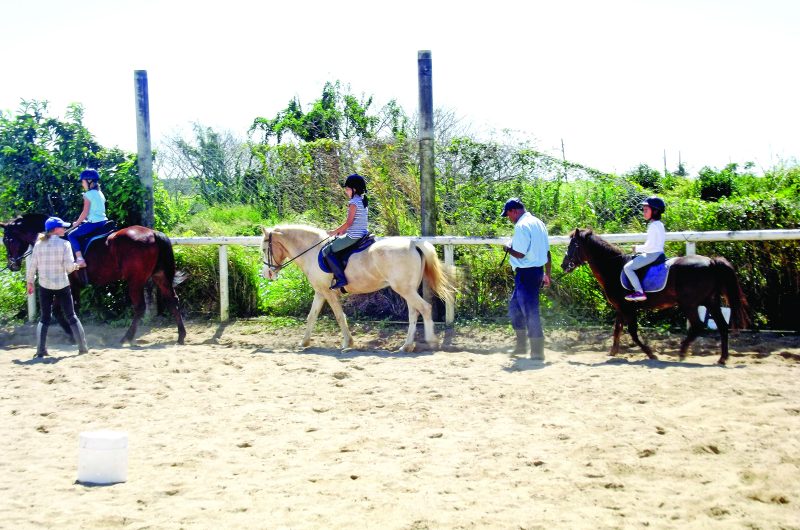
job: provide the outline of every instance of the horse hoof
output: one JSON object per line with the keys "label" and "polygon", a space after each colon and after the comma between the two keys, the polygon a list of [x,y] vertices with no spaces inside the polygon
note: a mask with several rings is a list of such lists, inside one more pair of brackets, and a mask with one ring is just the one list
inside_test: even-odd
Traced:
{"label": "horse hoof", "polygon": [[406,353],[411,352],[415,349],[413,344],[403,344],[398,350],[398,352],[402,353]]}

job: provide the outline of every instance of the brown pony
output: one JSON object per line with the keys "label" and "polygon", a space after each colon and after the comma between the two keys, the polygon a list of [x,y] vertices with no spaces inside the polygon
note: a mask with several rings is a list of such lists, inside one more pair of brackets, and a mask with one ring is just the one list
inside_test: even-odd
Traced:
{"label": "brown pony", "polygon": [[[128,284],[128,291],[134,310],[132,323],[120,342],[132,342],[139,323],[145,311],[144,286],[148,279],[152,278],[176,320],[178,329],[178,343],[183,345],[186,332],[178,306],[178,297],[174,289],[176,281],[175,261],[171,243],[168,237],[162,233],[142,226],[130,226],[110,234],[104,242],[95,242],[88,251],[86,272],[90,283],[100,286],[119,280],[125,280]],[[47,216],[40,214],[26,214],[0,226],[4,229],[3,241],[6,248],[8,269],[15,271],[20,270],[22,260],[29,253],[28,249],[35,243],[38,234],[44,231],[44,224]],[[70,276],[70,284],[76,309],[79,304],[81,282],[79,277],[80,271],[75,271]],[[56,312],[59,324],[72,336],[61,314]]]}
{"label": "brown pony", "polygon": [[[629,293],[620,283],[620,275],[624,265],[633,256],[624,254],[619,248],[609,243],[589,230],[575,229],[570,235],[570,241],[567,253],[562,263],[562,268],[567,274],[582,264],[588,264],[607,298],[616,311],[616,317],[611,354],[617,354],[619,350],[619,339],[623,325],[627,325],[631,337],[650,359],[657,359],[650,347],[640,341],[637,332],[637,313],[639,309],[653,310],[678,306],[689,320],[690,326],[687,337],[680,344],[680,360],[684,359],[691,344],[702,331],[704,326],[698,315],[698,305],[705,305],[720,331],[722,354],[717,363],[723,366],[728,358],[728,329],[744,328],[748,323],[747,303],[732,265],[724,258],[695,255],[676,258],[671,266],[667,283],[663,290],[647,294],[647,300],[643,302],[630,302],[625,300],[625,295]],[[721,297],[726,298],[731,308],[731,321],[729,326],[721,312]]]}

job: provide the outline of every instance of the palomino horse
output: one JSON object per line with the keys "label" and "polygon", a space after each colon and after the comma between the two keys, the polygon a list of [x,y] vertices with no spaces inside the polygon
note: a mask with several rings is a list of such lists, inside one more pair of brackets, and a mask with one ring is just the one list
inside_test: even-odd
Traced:
{"label": "palomino horse", "polygon": [[[643,302],[630,302],[625,300],[626,291],[620,283],[620,275],[624,265],[633,256],[624,254],[619,248],[609,243],[589,230],[576,229],[570,235],[570,243],[561,267],[567,274],[584,263],[588,264],[610,303],[616,309],[616,317],[611,354],[617,354],[619,350],[619,339],[623,325],[627,325],[631,337],[650,359],[657,359],[650,347],[641,342],[637,334],[637,310],[665,309],[677,305],[689,320],[690,328],[687,336],[680,344],[680,360],[684,359],[691,344],[704,328],[698,314],[698,305],[705,305],[720,331],[722,354],[717,363],[723,366],[728,358],[728,329],[744,328],[749,320],[747,314],[747,303],[732,265],[726,259],[719,257],[710,258],[698,255],[676,258],[671,266],[666,286],[660,291],[647,294],[647,300]],[[721,313],[721,297],[726,298],[731,308],[730,327]]]}
{"label": "palomino horse", "polygon": [[[378,241],[363,251],[352,255],[345,271],[348,281],[346,288],[349,293],[370,293],[389,286],[406,300],[408,306],[409,322],[408,333],[400,351],[413,351],[417,317],[422,313],[426,341],[431,348],[437,346],[430,306],[417,292],[423,277],[434,292],[444,300],[452,299],[454,289],[448,275],[438,259],[434,248],[430,243],[415,241],[409,238],[395,237]],[[326,232],[317,228],[301,225],[285,225],[263,230],[262,252],[264,258],[263,277],[274,280],[281,268],[294,260],[307,277],[315,292],[313,303],[307,318],[306,332],[301,344],[304,348],[310,344],[311,334],[319,313],[325,302],[329,304],[340,327],[343,335],[342,348],[349,348],[352,343],[352,338],[339,298],[339,290],[330,290],[332,275],[321,270],[317,257],[321,243],[327,239]]]}
{"label": "palomino horse", "polygon": [[[140,320],[145,312],[144,287],[148,279],[152,278],[176,320],[178,329],[178,343],[183,345],[186,332],[178,306],[178,297],[174,289],[176,274],[173,250],[169,238],[162,233],[142,226],[131,226],[114,232],[103,242],[97,242],[89,248],[86,271],[90,283],[100,286],[119,280],[125,280],[128,284],[128,292],[134,308],[133,320],[121,342],[132,342]],[[47,216],[40,214],[26,214],[0,226],[4,229],[3,241],[6,247],[8,268],[15,271],[21,269],[21,262],[27,254],[27,249],[35,243],[38,233],[43,232]],[[78,276],[79,270],[70,274],[70,283],[76,310],[79,304],[81,282]],[[58,321],[64,329],[63,317],[57,314]],[[66,326],[65,330],[71,335]]]}

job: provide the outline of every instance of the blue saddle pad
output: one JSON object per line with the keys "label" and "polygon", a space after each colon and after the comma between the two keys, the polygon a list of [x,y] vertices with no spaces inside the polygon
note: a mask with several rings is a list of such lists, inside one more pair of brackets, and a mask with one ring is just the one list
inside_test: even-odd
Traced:
{"label": "blue saddle pad", "polygon": [[83,251],[83,255],[87,256],[90,249],[93,244],[96,243],[100,244],[100,243],[105,241],[112,232],[105,233],[93,236],[86,242],[82,245],[84,250]]}
{"label": "blue saddle pad", "polygon": [[[677,258],[673,258],[668,260],[648,266],[644,271],[640,269],[637,273],[640,279],[644,292],[657,292],[663,290],[666,285],[670,268]],[[620,275],[620,282],[625,289],[632,291],[633,287],[623,269]]]}
{"label": "blue saddle pad", "polygon": [[[350,257],[354,254],[365,250],[375,242],[374,236],[370,234],[361,238],[358,243],[346,249],[343,252],[337,253],[337,257],[339,257],[342,265],[342,269],[344,270]],[[318,254],[318,263],[323,272],[330,273],[331,271],[323,259],[322,250]],[[342,254],[346,254],[343,257]]]}

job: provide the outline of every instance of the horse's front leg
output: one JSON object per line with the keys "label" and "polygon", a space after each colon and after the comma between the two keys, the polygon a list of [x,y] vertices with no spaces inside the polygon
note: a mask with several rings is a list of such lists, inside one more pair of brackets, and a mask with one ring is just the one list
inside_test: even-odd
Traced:
{"label": "horse's front leg", "polygon": [[650,360],[657,360],[657,357],[653,353],[651,348],[640,340],[638,336],[638,325],[637,316],[634,310],[634,312],[626,314],[625,317],[628,323],[628,330],[631,337],[635,344],[637,344],[647,356]]}
{"label": "horse's front leg", "polygon": [[343,338],[342,343],[342,349],[346,349],[352,346],[353,341],[346,317],[343,310],[337,293],[330,291],[327,297],[327,300],[341,329]]}
{"label": "horse's front leg", "polygon": [[620,338],[624,325],[624,319],[622,313],[617,310],[616,317],[614,326],[612,347],[610,353],[612,355],[616,355],[619,353],[620,345]]}
{"label": "horse's front leg", "polygon": [[304,337],[301,342],[301,347],[306,347],[310,345],[311,341],[311,335],[320,312],[326,300],[324,296],[319,292],[315,290],[315,293],[311,308],[307,317],[307,323]]}

